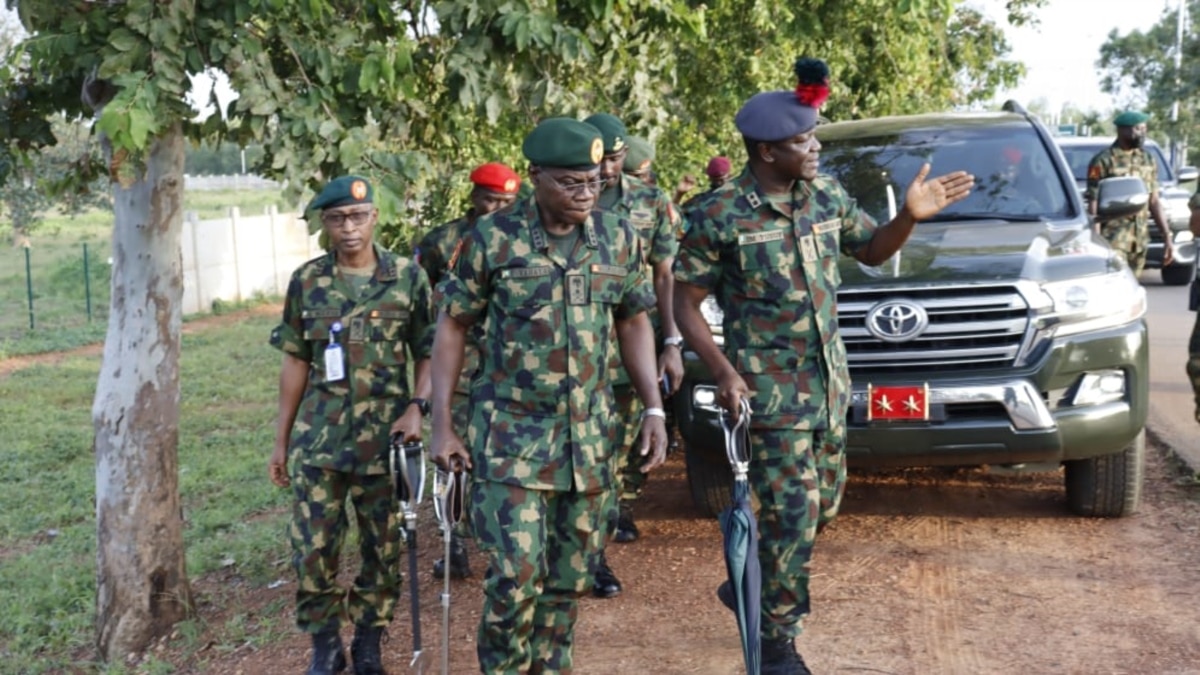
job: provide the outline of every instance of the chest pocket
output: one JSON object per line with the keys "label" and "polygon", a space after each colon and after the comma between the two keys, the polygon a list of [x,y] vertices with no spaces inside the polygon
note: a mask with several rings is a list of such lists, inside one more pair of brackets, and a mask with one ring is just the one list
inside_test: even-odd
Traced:
{"label": "chest pocket", "polygon": [[791,274],[799,262],[793,237],[789,228],[754,232],[739,233],[737,241],[739,265],[745,279],[744,294],[748,297],[757,298],[784,299],[802,292],[797,290],[792,281]]}
{"label": "chest pocket", "polygon": [[305,341],[316,343],[325,343],[329,341],[333,324],[341,320],[341,311],[336,309],[321,308],[319,309],[303,309],[301,313],[302,329],[302,336]]}
{"label": "chest pocket", "polygon": [[636,231],[643,243],[643,246],[647,246],[651,243],[656,222],[654,213],[650,211],[636,210],[630,213],[629,221]]}
{"label": "chest pocket", "polygon": [[818,256],[822,258],[832,257],[836,258],[840,252],[840,232],[842,223],[842,219],[833,219],[812,225],[812,231]]}
{"label": "chest pocket", "polygon": [[555,287],[560,281],[560,276],[552,265],[539,267],[509,268],[501,270],[495,283],[493,301],[500,310],[499,325],[505,340],[511,343],[531,345],[535,343],[544,343],[553,338]]}
{"label": "chest pocket", "polygon": [[619,266],[594,264],[590,267],[591,287],[591,299],[593,303],[599,303],[613,305],[619,304],[623,297],[624,284],[629,271]]}

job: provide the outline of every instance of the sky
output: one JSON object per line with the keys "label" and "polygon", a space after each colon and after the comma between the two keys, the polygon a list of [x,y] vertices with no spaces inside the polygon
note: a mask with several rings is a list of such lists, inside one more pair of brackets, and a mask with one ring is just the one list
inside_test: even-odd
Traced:
{"label": "sky", "polygon": [[1026,64],[1027,75],[1018,87],[997,95],[998,102],[1011,98],[1026,105],[1040,98],[1048,101],[1050,111],[1059,111],[1066,102],[1084,110],[1106,111],[1126,102],[1115,100],[1100,90],[1100,77],[1095,66],[1101,46],[1114,28],[1122,36],[1136,30],[1146,31],[1161,19],[1164,10],[1178,8],[1178,0],[1049,0],[1047,6],[1035,12],[1041,22],[1038,26],[1017,28],[1006,25],[1003,0],[970,0],[970,4],[981,9],[994,20],[1007,27],[1006,32],[1013,51],[1010,57]]}

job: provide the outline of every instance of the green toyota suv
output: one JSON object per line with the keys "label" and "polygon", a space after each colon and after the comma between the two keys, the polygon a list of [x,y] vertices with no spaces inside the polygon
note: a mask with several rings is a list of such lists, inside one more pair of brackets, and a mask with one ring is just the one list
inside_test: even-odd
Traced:
{"label": "green toyota suv", "polygon": [[[920,165],[930,161],[934,175],[962,169],[977,177],[972,195],[918,226],[902,250],[877,268],[842,256],[837,320],[847,350],[853,393],[847,421],[850,466],[999,466],[1051,470],[1062,464],[1067,504],[1078,515],[1124,517],[1137,509],[1142,485],[1149,372],[1145,292],[1127,266],[1093,230],[1070,169],[1049,133],[1036,118],[1010,103],[1004,112],[928,114],[819,125],[822,172],[836,176],[855,199],[882,224],[890,219]],[[727,502],[731,481],[710,374],[692,352],[685,350],[687,376],[672,405],[684,448],[693,501],[714,516]],[[929,413],[925,418],[881,421],[868,414],[868,397],[883,390],[925,397]],[[1100,211],[1106,217],[1124,215],[1143,206],[1148,196],[1140,178],[1111,179],[1101,186]],[[717,340],[721,341],[723,314],[710,295],[702,308]]]}

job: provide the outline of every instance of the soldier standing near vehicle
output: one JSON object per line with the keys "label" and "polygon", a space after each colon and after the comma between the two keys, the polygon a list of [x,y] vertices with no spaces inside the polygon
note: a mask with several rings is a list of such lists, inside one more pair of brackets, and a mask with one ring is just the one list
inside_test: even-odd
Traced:
{"label": "soldier standing near vehicle", "polygon": [[[750,482],[759,502],[759,553],[762,569],[762,675],[808,673],[793,643],[809,610],[809,566],[817,530],[836,516],[845,483],[845,422],[850,391],[845,348],[838,332],[836,309],[839,252],[872,266],[882,263],[903,245],[918,220],[929,217],[970,193],[974,178],[961,171],[926,181],[930,166],[924,166],[908,188],[901,212],[880,228],[831,176],[818,174],[820,144],[814,134],[820,105],[828,95],[828,70],[822,61],[800,58],[795,67],[800,84],[795,91],[762,92],[748,99],[734,119],[750,158],[742,172],[720,188],[697,198],[685,214],[685,229],[675,267],[675,310],[684,338],[715,376],[719,404],[736,419],[740,399],[750,400],[752,410]],[[699,307],[711,291],[724,313],[724,351],[716,345]],[[717,594],[732,608],[731,591],[725,584]]]}
{"label": "soldier standing near vehicle", "polygon": [[[1194,415],[1197,422],[1200,423],[1200,311],[1195,306],[1190,308],[1197,312],[1193,329],[1188,344],[1189,357],[1186,366],[1186,371],[1194,391],[1195,407]],[[1190,215],[1189,228],[1195,237],[1200,237],[1200,187],[1197,191],[1189,200]],[[1198,281],[1194,279],[1189,289],[1190,294],[1196,294]]]}
{"label": "soldier standing near vehicle", "polygon": [[1133,216],[1097,223],[1098,231],[1114,249],[1122,253],[1135,275],[1140,274],[1145,265],[1149,240],[1147,213],[1152,217],[1163,238],[1163,268],[1169,266],[1174,258],[1174,246],[1160,200],[1155,160],[1143,149],[1149,115],[1136,111],[1125,111],[1113,119],[1117,130],[1117,137],[1112,146],[1100,152],[1088,162],[1086,197],[1089,212],[1093,217],[1097,212],[1097,190],[1100,179],[1118,176],[1141,176],[1150,194],[1148,208]]}
{"label": "soldier standing near vehicle", "polygon": [[[486,163],[473,170],[468,178],[473,184],[470,198],[472,206],[463,217],[436,227],[426,234],[415,247],[416,258],[428,275],[431,286],[435,287],[445,275],[447,263],[455,247],[468,229],[481,217],[507,207],[515,200],[521,184],[520,177],[509,167],[500,163]],[[454,396],[453,408],[455,428],[464,434],[469,422],[469,385],[479,366],[479,343],[482,333],[482,325],[469,336],[462,372]],[[450,570],[452,578],[461,579],[472,576],[464,539],[468,534],[468,523],[464,519],[451,533]],[[433,565],[434,576],[441,578],[444,573],[445,560],[438,558]]]}
{"label": "soldier standing near vehicle", "polygon": [[[649,314],[658,347],[657,372],[668,396],[680,387],[683,373],[682,358],[682,340],[673,317],[672,294],[673,278],[671,269],[676,251],[679,217],[666,195],[658,188],[623,175],[623,165],[628,152],[626,127],[620,119],[608,113],[597,113],[583,120],[601,131],[604,144],[604,155],[600,165],[600,177],[605,185],[596,206],[630,222],[639,236],[645,273],[652,279],[656,302]],[[612,506],[611,539],[623,543],[635,541],[640,534],[634,521],[633,506],[647,480],[635,442],[641,422],[640,413],[641,405],[627,373],[613,353],[612,363],[615,401],[613,427],[613,440],[617,477]],[[619,594],[623,588],[602,551],[593,589],[595,597],[610,598]]]}
{"label": "soldier standing near vehicle", "polygon": [[[646,313],[655,300],[644,274],[639,239],[630,224],[593,207],[601,188],[598,165],[604,154],[600,131],[578,120],[560,117],[543,120],[522,143],[534,195],[469,227],[451,259],[446,279],[438,286],[439,313],[433,360],[433,460],[443,468],[459,465],[473,471],[469,502],[475,539],[488,561],[477,649],[481,673],[571,672],[574,634],[580,595],[588,589],[606,528],[603,511],[613,486],[611,356],[614,335],[638,395],[646,402],[640,448],[648,471],[664,462],[666,446],[664,414],[655,379],[653,331]],[[472,387],[468,451],[450,421],[451,395],[460,373],[466,334],[477,322],[485,322],[481,370]]]}
{"label": "soldier standing near vehicle", "polygon": [[[279,388],[279,411],[274,449],[269,460],[269,477],[278,487],[292,486],[294,501],[290,532],[297,578],[296,619],[299,629],[312,635],[313,653],[308,675],[328,675],[346,668],[339,628],[346,617],[356,626],[351,651],[356,675],[383,673],[379,638],[392,617],[400,591],[400,534],[388,453],[390,434],[400,434],[407,441],[420,440],[422,416],[430,390],[429,359],[433,338],[429,283],[422,268],[374,244],[373,234],[378,215],[369,181],[357,176],[344,176],[328,182],[306,210],[319,211],[330,252],[299,266],[289,281],[281,322],[271,333],[270,344],[284,352]],[[346,498],[352,503],[359,530],[361,569],[349,591],[337,585],[340,551],[348,529]],[[415,390],[409,390],[406,353],[414,362]]]}

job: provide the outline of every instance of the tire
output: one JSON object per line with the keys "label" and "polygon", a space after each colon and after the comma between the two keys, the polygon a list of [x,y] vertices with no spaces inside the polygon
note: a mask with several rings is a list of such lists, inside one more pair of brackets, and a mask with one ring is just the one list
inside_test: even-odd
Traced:
{"label": "tire", "polygon": [[728,462],[724,457],[708,457],[704,453],[685,447],[686,463],[688,482],[693,502],[696,508],[706,516],[716,518],[733,500],[731,495],[733,474]]}
{"label": "tire", "polygon": [[1073,513],[1083,516],[1113,518],[1125,517],[1134,514],[1139,507],[1144,477],[1145,447],[1145,431],[1141,430],[1126,449],[1116,454],[1065,462],[1065,483],[1068,506]]}
{"label": "tire", "polygon": [[1161,277],[1163,285],[1172,286],[1178,286],[1185,285],[1191,282],[1194,271],[1194,265],[1173,264],[1161,269]]}

